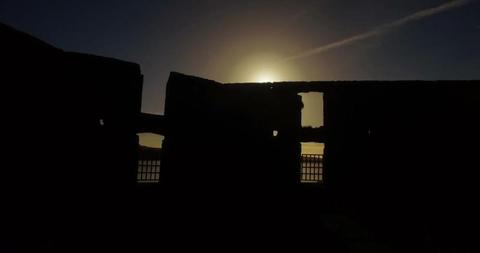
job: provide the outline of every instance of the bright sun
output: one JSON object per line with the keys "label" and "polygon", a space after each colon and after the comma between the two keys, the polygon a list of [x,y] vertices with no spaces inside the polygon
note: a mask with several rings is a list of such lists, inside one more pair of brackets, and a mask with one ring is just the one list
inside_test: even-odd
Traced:
{"label": "bright sun", "polygon": [[268,71],[262,71],[264,72],[260,72],[254,77],[254,81],[256,82],[263,83],[270,82],[274,82],[279,80],[277,76],[272,72]]}
{"label": "bright sun", "polygon": [[301,76],[296,67],[289,62],[285,62],[282,57],[276,55],[265,53],[260,54],[255,54],[246,56],[239,61],[232,70],[232,75],[230,78],[231,82],[263,83],[287,81],[292,80],[299,80]]}

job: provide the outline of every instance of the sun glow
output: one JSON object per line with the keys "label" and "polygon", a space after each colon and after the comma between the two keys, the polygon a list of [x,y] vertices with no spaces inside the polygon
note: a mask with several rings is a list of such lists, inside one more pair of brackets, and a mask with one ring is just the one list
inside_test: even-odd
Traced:
{"label": "sun glow", "polygon": [[282,62],[283,57],[266,53],[249,55],[239,59],[238,63],[234,65],[231,70],[231,76],[227,82],[239,83],[264,83],[297,80],[301,80],[301,72],[290,62]]}
{"label": "sun glow", "polygon": [[254,82],[264,83],[271,82],[279,81],[279,80],[278,76],[273,73],[274,72],[268,71],[262,71],[255,75],[255,76],[253,79]]}

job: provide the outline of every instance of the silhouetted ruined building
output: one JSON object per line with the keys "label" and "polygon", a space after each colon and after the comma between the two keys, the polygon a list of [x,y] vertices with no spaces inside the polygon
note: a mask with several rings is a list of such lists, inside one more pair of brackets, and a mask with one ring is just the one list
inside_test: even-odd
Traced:
{"label": "silhouetted ruined building", "polygon": [[[473,216],[475,192],[478,187],[474,175],[478,167],[478,144],[480,140],[480,83],[476,81],[380,81],[294,82],[255,84],[225,84],[172,72],[168,82],[166,98],[162,169],[159,181],[167,188],[196,194],[210,189],[209,196],[224,196],[226,192],[244,195],[253,194],[253,199],[280,199],[284,204],[293,200],[300,216],[312,217],[319,213],[332,212],[355,217],[368,225],[372,231],[381,231],[397,245],[408,247],[421,244],[425,247],[461,248],[465,240],[465,226]],[[301,142],[318,142],[324,144],[324,167],[322,184],[301,184]],[[301,127],[302,101],[299,93],[318,92],[323,93],[323,126],[318,128]],[[430,231],[411,229],[419,226]],[[276,192],[266,198],[264,192]],[[433,240],[430,246],[425,246],[426,240]],[[265,206],[254,201],[255,206]]]}
{"label": "silhouetted ruined building", "polygon": [[[0,29],[2,40],[2,59],[4,70],[2,78],[10,104],[3,107],[8,117],[6,121],[8,135],[7,139],[14,157],[15,151],[27,147],[35,147],[35,151],[29,160],[23,162],[29,173],[36,175],[33,183],[51,187],[54,193],[60,188],[68,188],[80,194],[99,189],[107,191],[122,189],[128,184],[134,185],[135,173],[126,169],[136,167],[138,139],[136,133],[141,106],[142,76],[139,65],[110,58],[63,51],[25,34],[2,25]],[[44,169],[40,170],[35,169],[40,163]]]}
{"label": "silhouetted ruined building", "polygon": [[[476,217],[475,206],[480,135],[480,85],[479,81],[299,82],[253,84],[225,84],[172,72],[168,81],[164,116],[141,114],[142,76],[138,65],[113,59],[64,51],[0,24],[2,73],[1,80],[5,87],[2,93],[3,156],[2,177],[8,233],[15,245],[61,249],[82,248],[90,250],[92,245],[120,249],[127,244],[137,246],[150,238],[146,248],[176,246],[192,241],[217,246],[218,242],[249,246],[260,244],[279,249],[286,245],[300,247],[309,242],[326,252],[362,247],[381,251],[405,252],[414,247],[426,252],[468,251],[471,240],[468,228],[471,220]],[[136,184],[139,174],[137,133],[150,132],[164,135],[159,174],[155,174],[153,184]],[[302,112],[305,102],[300,95],[308,92],[321,92],[323,125],[311,128],[302,126]],[[302,157],[302,143],[320,143],[323,151]],[[147,168],[158,168],[157,164],[147,164]],[[26,156],[25,147],[34,151]]]}
{"label": "silhouetted ruined building", "polygon": [[[478,81],[441,81],[341,82],[296,82],[253,84],[223,84],[199,78],[172,73],[168,82],[164,119],[167,123],[161,126],[165,134],[161,183],[187,187],[191,185],[206,187],[223,185],[230,187],[285,187],[298,185],[300,181],[300,142],[316,142],[325,143],[326,185],[339,191],[353,190],[356,195],[373,184],[384,187],[391,188],[395,182],[400,186],[408,182],[424,183],[429,182],[436,184],[451,177],[452,167],[458,167],[460,161],[475,158],[470,154],[475,151],[468,144],[477,137],[478,115],[480,103]],[[318,92],[323,94],[323,110],[324,126],[314,128],[301,126],[302,99],[299,93]]]}
{"label": "silhouetted ruined building", "polygon": [[[57,248],[70,248],[72,244],[81,247],[83,239],[77,233],[95,227],[95,231],[90,231],[91,238],[97,237],[113,225],[121,214],[121,206],[125,206],[135,186],[138,142],[137,132],[138,120],[141,108],[142,78],[139,65],[110,58],[69,52],[56,48],[26,34],[0,24],[1,47],[0,52],[2,65],[1,82],[3,88],[1,101],[2,121],[2,185],[5,195],[2,215],[10,221],[6,226],[8,236],[17,240],[17,245],[34,248],[52,244]],[[87,240],[84,244],[92,244],[94,240]],[[105,237],[105,245],[109,242]]]}

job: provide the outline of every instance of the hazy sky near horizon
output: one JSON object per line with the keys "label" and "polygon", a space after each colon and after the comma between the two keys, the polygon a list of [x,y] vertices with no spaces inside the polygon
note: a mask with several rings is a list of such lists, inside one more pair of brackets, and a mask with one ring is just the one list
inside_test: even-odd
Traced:
{"label": "hazy sky near horizon", "polygon": [[83,0],[75,1],[0,0],[0,21],[37,37],[62,49],[111,57],[139,63],[145,76],[142,111],[163,114],[165,86],[170,71],[176,71],[225,82],[284,80],[355,80],[364,79],[387,80],[422,79],[480,79],[480,1],[474,0],[447,1],[443,0],[363,0],[298,0],[294,1],[278,0],[262,0],[225,1],[221,0],[189,1],[176,0],[96,1]]}

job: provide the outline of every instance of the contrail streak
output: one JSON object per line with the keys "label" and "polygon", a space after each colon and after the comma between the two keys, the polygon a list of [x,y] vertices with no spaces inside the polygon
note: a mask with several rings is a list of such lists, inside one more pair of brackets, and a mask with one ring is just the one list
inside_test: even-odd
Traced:
{"label": "contrail streak", "polygon": [[372,37],[385,33],[393,29],[407,24],[412,22],[432,16],[458,7],[466,5],[477,0],[456,0],[458,1],[453,1],[431,8],[420,11],[386,24],[382,25],[364,33],[358,34],[348,38],[328,44],[317,47],[292,56],[285,58],[284,61],[289,61],[307,57],[318,54],[340,47],[347,45]]}

